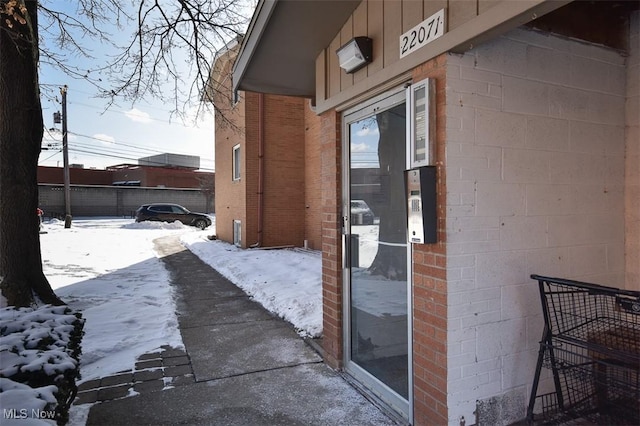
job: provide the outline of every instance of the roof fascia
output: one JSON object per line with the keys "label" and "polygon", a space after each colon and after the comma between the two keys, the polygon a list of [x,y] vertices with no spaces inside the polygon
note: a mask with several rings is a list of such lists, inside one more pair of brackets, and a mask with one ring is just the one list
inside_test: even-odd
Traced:
{"label": "roof fascia", "polygon": [[244,75],[248,65],[256,49],[265,30],[271,16],[277,5],[278,0],[260,0],[257,6],[241,46],[232,70],[233,88],[234,93],[238,90],[239,83]]}

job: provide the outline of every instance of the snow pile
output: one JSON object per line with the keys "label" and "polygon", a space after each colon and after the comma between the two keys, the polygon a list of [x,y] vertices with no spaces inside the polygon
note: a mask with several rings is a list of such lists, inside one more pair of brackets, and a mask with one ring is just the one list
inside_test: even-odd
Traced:
{"label": "snow pile", "polygon": [[188,227],[179,221],[170,222],[148,221],[144,222],[135,222],[122,225],[122,229],[164,229],[175,230],[184,229]]}
{"label": "snow pile", "polygon": [[[72,227],[65,230],[64,222],[56,220],[46,221],[42,227],[47,233],[40,236],[44,272],[56,293],[74,311],[81,312],[85,321],[80,368],[83,377],[78,383],[133,369],[137,358],[163,346],[184,347],[179,330],[169,272],[154,252],[154,239],[170,235],[180,235],[183,243],[203,260],[217,269],[271,311],[291,322],[303,336],[319,336],[322,332],[321,258],[319,253],[301,250],[242,250],[221,241],[210,242],[207,237],[215,232],[215,225],[204,231],[177,223],[148,222],[136,223],[131,219],[113,218],[74,219]],[[0,344],[0,383],[0,425],[13,424],[8,415],[15,417],[14,424],[25,426],[32,420],[22,420],[27,412],[36,423],[47,417],[58,388],[48,383],[26,386],[5,377],[4,365],[13,344],[4,338]],[[9,324],[16,328],[22,315],[33,315],[28,321],[22,317],[23,322],[38,322],[38,318],[57,317],[46,313],[60,309],[48,306],[37,310],[0,310],[0,334],[4,336]],[[71,405],[70,424],[84,425],[88,412],[88,405]],[[37,331],[33,330],[22,338],[11,337],[28,352],[37,340]],[[50,327],[44,336],[56,335],[55,340],[65,346],[63,322]],[[64,359],[52,357],[40,367],[54,373],[59,367],[52,366]],[[36,361],[23,363],[36,368]]]}
{"label": "snow pile", "polygon": [[81,363],[82,378],[79,383],[133,369],[137,357],[166,345],[178,348],[183,346],[178,327],[173,291],[169,284],[170,276],[163,263],[153,252],[153,240],[168,235],[200,231],[195,228],[178,223],[152,222],[135,223],[132,219],[101,218],[97,219],[75,219],[71,229],[65,229],[63,223],[52,222],[43,224],[48,233],[41,236],[43,270],[56,294],[72,308],[81,312],[85,321]]}
{"label": "snow pile", "polygon": [[38,308],[21,308],[7,307],[0,310],[0,406],[4,419],[17,419],[32,418],[43,421],[63,418],[74,395],[75,381],[78,371],[78,361],[82,329],[84,322],[79,315],[67,307],[46,305]]}
{"label": "snow pile", "polygon": [[296,249],[279,249],[275,250],[253,249],[244,250],[220,240],[210,241],[204,233],[190,233],[181,235],[181,241],[183,245],[239,287],[268,310],[293,324],[301,336],[319,337],[322,333],[322,313],[321,256],[319,252]]}

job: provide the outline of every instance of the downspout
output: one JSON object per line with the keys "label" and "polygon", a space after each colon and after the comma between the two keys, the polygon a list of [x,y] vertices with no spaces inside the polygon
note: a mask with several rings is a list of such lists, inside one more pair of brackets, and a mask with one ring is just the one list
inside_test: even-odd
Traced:
{"label": "downspout", "polygon": [[258,223],[258,228],[257,232],[258,240],[252,247],[261,247],[263,244],[263,218],[264,202],[263,198],[264,184],[264,96],[262,93],[258,93],[258,194],[258,215],[257,219]]}

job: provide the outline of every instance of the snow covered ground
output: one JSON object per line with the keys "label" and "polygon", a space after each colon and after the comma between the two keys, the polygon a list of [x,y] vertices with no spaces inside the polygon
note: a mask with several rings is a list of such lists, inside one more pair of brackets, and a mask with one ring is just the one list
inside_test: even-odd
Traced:
{"label": "snow covered ground", "polygon": [[182,243],[200,258],[242,289],[255,300],[263,305],[266,309],[277,314],[294,325],[300,335],[304,336],[319,337],[322,332],[321,253],[291,249],[279,250],[241,249],[222,241],[211,241],[206,238],[207,231],[195,233],[184,233],[181,238]]}
{"label": "snow covered ground", "polygon": [[[232,245],[219,241],[211,241],[205,238],[215,232],[215,224],[204,231],[182,225],[150,222],[136,223],[131,219],[98,218],[86,219],[75,218],[70,229],[64,229],[64,223],[56,220],[45,222],[41,242],[44,271],[56,293],[73,309],[81,311],[85,320],[85,334],[82,341],[81,382],[133,368],[137,357],[165,345],[184,348],[179,331],[173,295],[168,273],[153,251],[153,239],[172,234],[179,234],[184,245],[235,283],[268,309],[291,322],[302,335],[317,336],[322,332],[321,263],[319,254],[300,250],[241,250]],[[82,424],[82,416],[74,415],[75,405],[72,409],[72,424]]]}

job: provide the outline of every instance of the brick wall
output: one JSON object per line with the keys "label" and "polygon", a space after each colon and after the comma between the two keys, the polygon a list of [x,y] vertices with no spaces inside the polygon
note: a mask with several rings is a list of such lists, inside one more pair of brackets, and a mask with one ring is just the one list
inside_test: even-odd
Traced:
{"label": "brick wall", "polygon": [[112,175],[112,181],[125,181],[140,180],[141,186],[150,187],[187,188],[208,189],[214,191],[214,174],[189,170],[172,168],[136,166],[135,165],[128,168],[119,168],[109,171]]}
{"label": "brick wall", "polygon": [[309,102],[305,102],[305,168],[304,172],[305,192],[305,228],[304,235],[310,249],[321,250],[322,195],[321,184],[321,154],[320,139],[321,119],[310,109]]}
{"label": "brick wall", "polygon": [[[225,119],[232,121],[234,125],[216,126],[216,208],[218,237],[226,241],[233,241],[233,220],[240,220],[242,224],[242,247],[246,248],[261,242],[262,247],[290,245],[303,246],[305,231],[305,136],[304,99],[298,98],[243,92],[242,99],[233,111],[226,113]],[[232,151],[235,144],[240,144],[241,156],[241,178],[237,181],[232,181]],[[263,176],[262,191],[259,184],[260,162],[260,142],[261,132],[264,139],[262,155],[262,170]],[[260,224],[259,209],[262,202],[262,218]],[[263,125],[259,118],[262,110],[264,117]]]}
{"label": "brick wall", "polygon": [[329,111],[321,114],[320,141],[321,169],[322,219],[322,271],[323,315],[323,345],[325,352],[325,361],[334,368],[338,368],[342,365],[343,353],[343,326],[342,322],[343,306],[342,287],[343,283],[342,272],[342,250],[340,220],[341,202],[341,133],[340,129],[341,121],[338,114],[334,111]]}
{"label": "brick wall", "polygon": [[[71,185],[70,190],[71,214],[75,216],[111,216],[132,217],[139,205],[157,202],[166,202],[179,204],[190,210],[200,212],[207,212],[212,209],[206,206],[211,205],[211,201],[201,190],[191,189],[147,188],[133,187],[123,187],[88,185]],[[46,217],[56,217],[63,218],[65,213],[64,196],[64,186],[60,184],[38,184],[39,195],[38,199],[39,207],[43,209]]]}
{"label": "brick wall", "polygon": [[[82,185],[111,185],[113,181],[113,172],[108,170],[98,170],[78,168],[70,168],[69,173],[70,183]],[[38,166],[37,175],[38,183],[49,184],[64,184],[64,169],[61,167]]]}
{"label": "brick wall", "polygon": [[265,138],[264,157],[264,189],[263,246],[276,246],[289,245],[302,246],[304,238],[305,210],[305,140],[304,107],[305,99],[281,96],[264,95]]}
{"label": "brick wall", "polygon": [[259,104],[264,101],[265,95],[249,92],[245,92],[245,109],[246,117],[244,131],[244,139],[241,144],[242,154],[243,174],[241,179],[238,183],[244,187],[243,199],[244,203],[244,213],[242,221],[242,247],[246,248],[258,242],[258,233],[259,229],[257,212],[259,203],[258,190],[259,147],[258,142],[261,130],[261,124],[259,118]]}
{"label": "brick wall", "polygon": [[[129,168],[115,168],[104,170],[76,168],[69,168],[70,183],[81,185],[109,185],[117,181],[124,181],[139,180],[142,186],[152,187],[161,186],[172,188],[198,188],[209,187],[213,191],[214,181],[213,183],[214,174],[190,170],[159,167],[144,167],[133,165]],[[58,167],[38,166],[38,182],[45,184],[62,184],[64,180],[64,168]]]}
{"label": "brick wall", "polygon": [[627,59],[627,89],[626,112],[626,131],[625,196],[626,209],[625,220],[626,227],[625,231],[626,243],[626,276],[625,285],[627,289],[640,290],[640,77],[640,18],[640,12],[635,12],[631,17],[630,55]]}
{"label": "brick wall", "polygon": [[[228,93],[221,93],[213,100],[223,109],[221,114],[216,113],[215,156],[216,171],[215,176],[215,189],[216,233],[219,238],[226,241],[233,242],[233,220],[241,220],[244,228],[246,220],[245,190],[246,172],[246,165],[244,161],[246,154],[244,131],[245,111],[245,93],[241,93],[241,99],[232,110],[229,94],[231,89],[227,87]],[[241,145],[241,178],[238,182],[232,180],[232,149],[237,144]]]}
{"label": "brick wall", "polygon": [[461,417],[473,419],[477,400],[508,394],[513,407],[501,416],[505,424],[523,417],[535,367],[537,347],[542,331],[541,309],[535,283],[528,277],[532,273],[585,280],[620,287],[624,282],[624,193],[625,59],[615,51],[521,29],[478,47],[462,56],[449,55],[447,71],[447,183],[448,391],[449,423],[458,425]]}
{"label": "brick wall", "polygon": [[436,142],[435,159],[437,167],[438,242],[434,244],[413,244],[413,329],[414,424],[420,425],[444,424],[447,420],[447,279],[446,244],[447,240],[445,231],[446,217],[446,170],[445,166],[446,108],[446,56],[440,56],[414,70],[412,77],[414,82],[427,78],[436,79]]}

